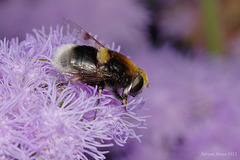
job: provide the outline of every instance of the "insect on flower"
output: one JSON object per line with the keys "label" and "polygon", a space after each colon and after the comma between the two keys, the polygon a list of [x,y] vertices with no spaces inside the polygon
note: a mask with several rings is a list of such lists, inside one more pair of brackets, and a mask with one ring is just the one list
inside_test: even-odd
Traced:
{"label": "insect on flower", "polygon": [[[72,74],[78,77],[72,79],[71,81],[75,81],[79,80],[84,83],[89,84],[87,85],[97,86],[99,94],[100,96],[104,87],[110,87],[117,98],[121,100],[122,104],[127,104],[127,98],[129,94],[134,97],[141,93],[143,86],[148,87],[148,81],[146,72],[133,63],[130,59],[123,55],[115,51],[109,49],[105,47],[87,32],[79,26],[73,22],[69,20],[64,20],[64,23],[67,25],[70,32],[73,36],[79,40],[84,42],[87,45],[66,44],[59,47],[54,54],[53,59],[53,65],[59,72],[64,73]],[[122,95],[119,94],[118,89],[122,89]]]}

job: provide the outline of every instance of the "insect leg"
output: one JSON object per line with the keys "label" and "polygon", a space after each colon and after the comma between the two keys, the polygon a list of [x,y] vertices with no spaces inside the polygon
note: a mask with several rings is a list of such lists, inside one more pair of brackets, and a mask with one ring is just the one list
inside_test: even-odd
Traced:
{"label": "insect leg", "polygon": [[[101,92],[102,92],[104,88],[104,84],[103,83],[99,83],[98,86],[97,91],[98,89],[99,97],[101,96]],[[97,106],[100,102],[100,99],[98,99]]]}
{"label": "insect leg", "polygon": [[[122,105],[128,104],[127,103],[127,97],[128,95],[124,93],[126,92],[123,92],[122,95]],[[127,113],[128,113],[127,108],[127,106],[124,107],[124,108]]]}
{"label": "insect leg", "polygon": [[[113,90],[113,91],[116,98],[120,99],[122,103],[122,105],[128,104],[127,103],[127,95],[123,94],[122,97],[116,89]],[[124,107],[124,108],[127,113],[127,107],[128,106]]]}
{"label": "insect leg", "polygon": [[115,97],[122,101],[123,99],[117,90],[118,89],[113,89],[113,94],[114,92]]}
{"label": "insect leg", "polygon": [[70,80],[70,82],[74,82],[82,79],[84,77],[79,76],[79,77],[74,78]]}
{"label": "insect leg", "polygon": [[61,87],[68,84],[68,82],[60,82],[56,84],[57,87]]}
{"label": "insect leg", "polygon": [[[98,88],[97,89],[99,94],[99,98],[101,96],[101,92],[102,92],[104,88],[104,84],[103,83],[99,83],[101,84],[98,84]],[[94,118],[95,121],[97,113],[97,108],[95,111]],[[97,100],[97,106],[100,102],[100,99]]]}
{"label": "insect leg", "polygon": [[42,61],[45,62],[43,61],[52,62],[47,59],[38,59],[40,61]]}

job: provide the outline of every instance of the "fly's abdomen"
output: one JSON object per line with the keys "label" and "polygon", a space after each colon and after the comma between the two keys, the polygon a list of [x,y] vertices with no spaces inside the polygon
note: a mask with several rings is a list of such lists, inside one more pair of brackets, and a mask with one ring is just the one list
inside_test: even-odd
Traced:
{"label": "fly's abdomen", "polygon": [[91,71],[96,70],[98,65],[98,62],[96,58],[97,52],[98,50],[92,47],[88,46],[77,46],[73,48],[71,56],[70,63],[74,69],[80,70]]}
{"label": "fly's abdomen", "polygon": [[76,46],[75,44],[67,44],[60,46],[55,52],[53,58],[53,64],[55,68],[59,71],[63,73],[70,72],[72,72],[72,65],[71,65],[69,60],[72,54],[73,50]]}

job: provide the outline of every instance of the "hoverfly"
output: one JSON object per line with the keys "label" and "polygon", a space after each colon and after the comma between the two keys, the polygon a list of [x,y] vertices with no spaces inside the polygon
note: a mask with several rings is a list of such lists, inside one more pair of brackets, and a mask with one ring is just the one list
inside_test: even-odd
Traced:
{"label": "hoverfly", "polygon": [[[129,94],[134,97],[141,93],[143,86],[148,87],[148,80],[146,72],[142,69],[133,63],[130,59],[118,52],[108,49],[82,28],[73,22],[69,20],[64,20],[65,24],[67,24],[69,30],[74,37],[80,41],[84,41],[86,45],[66,44],[63,45],[58,48],[57,49],[54,54],[52,63],[57,70],[62,73],[69,73],[74,75],[78,78],[74,78],[73,81],[78,80],[89,85],[93,86],[97,86],[99,94],[100,96],[102,91],[106,86],[111,88],[116,97],[121,100],[122,104],[127,104],[127,98]],[[122,89],[122,95],[119,94],[118,89]]]}

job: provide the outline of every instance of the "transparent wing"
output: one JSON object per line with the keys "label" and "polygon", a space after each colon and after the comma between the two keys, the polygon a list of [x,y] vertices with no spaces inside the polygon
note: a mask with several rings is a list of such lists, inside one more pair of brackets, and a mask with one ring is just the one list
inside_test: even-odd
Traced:
{"label": "transparent wing", "polygon": [[80,81],[84,83],[89,82],[98,82],[108,80],[115,80],[119,79],[118,75],[114,74],[110,74],[106,72],[99,69],[97,70],[87,70],[80,68],[76,68],[78,67],[74,68],[79,72],[74,74],[78,76]]}
{"label": "transparent wing", "polygon": [[64,19],[63,22],[65,26],[71,35],[77,39],[78,40],[82,42],[86,45],[91,46],[97,49],[102,48],[106,48],[92,36],[86,31],[78,25],[70,20],[66,19]]}

